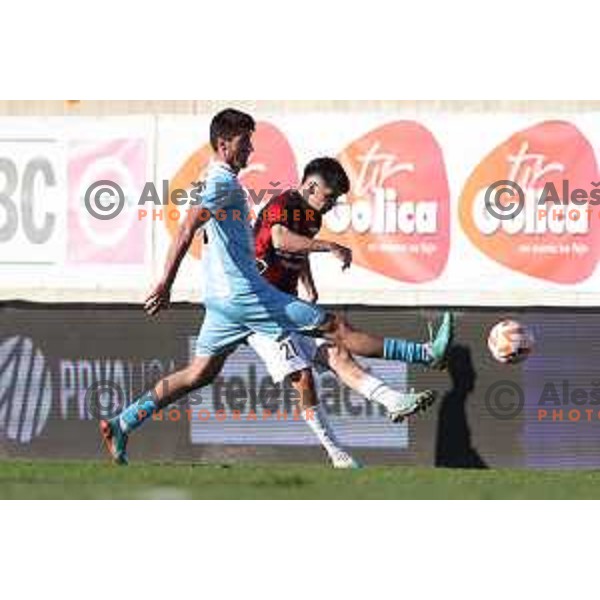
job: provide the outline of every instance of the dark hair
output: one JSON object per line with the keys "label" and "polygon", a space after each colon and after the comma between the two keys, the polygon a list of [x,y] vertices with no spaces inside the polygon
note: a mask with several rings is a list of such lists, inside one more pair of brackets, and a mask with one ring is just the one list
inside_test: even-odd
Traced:
{"label": "dark hair", "polygon": [[229,139],[246,132],[253,132],[255,129],[255,121],[250,115],[237,110],[229,108],[220,112],[213,117],[210,127],[210,140],[213,150],[217,151],[217,143],[219,138],[225,139]]}
{"label": "dark hair", "polygon": [[350,182],[347,174],[340,162],[335,159],[328,157],[323,157],[312,160],[305,168],[303,178],[303,184],[311,175],[318,175],[323,178],[324,182],[332,191],[335,196],[339,196],[347,193],[350,189]]}

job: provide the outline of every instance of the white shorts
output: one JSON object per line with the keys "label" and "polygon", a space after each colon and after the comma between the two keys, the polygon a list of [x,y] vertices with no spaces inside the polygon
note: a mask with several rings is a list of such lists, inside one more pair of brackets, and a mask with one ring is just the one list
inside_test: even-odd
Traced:
{"label": "white shorts", "polygon": [[246,341],[255,351],[264,363],[274,383],[280,383],[288,376],[300,370],[315,367],[319,373],[328,370],[327,365],[318,359],[318,352],[321,347],[328,344],[327,340],[320,338],[314,338],[293,332],[281,339],[277,340],[261,333],[255,333],[249,336]]}

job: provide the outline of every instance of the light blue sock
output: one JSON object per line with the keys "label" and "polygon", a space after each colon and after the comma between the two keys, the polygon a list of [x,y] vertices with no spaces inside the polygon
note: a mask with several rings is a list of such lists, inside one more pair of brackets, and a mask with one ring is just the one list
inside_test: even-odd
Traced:
{"label": "light blue sock", "polygon": [[431,355],[426,344],[395,338],[384,338],[384,354],[383,358],[387,360],[394,360],[412,364],[430,364],[432,359]]}
{"label": "light blue sock", "polygon": [[153,391],[148,391],[135,400],[119,414],[117,418],[122,431],[127,434],[136,429],[145,421],[151,417],[158,409]]}

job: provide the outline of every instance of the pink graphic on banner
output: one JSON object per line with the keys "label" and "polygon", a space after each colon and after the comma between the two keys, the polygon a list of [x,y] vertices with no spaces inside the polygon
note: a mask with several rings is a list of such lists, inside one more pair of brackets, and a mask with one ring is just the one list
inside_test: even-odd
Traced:
{"label": "pink graphic on banner", "polygon": [[[69,263],[98,264],[144,264],[146,252],[146,235],[147,221],[137,219],[138,200],[146,181],[147,150],[145,141],[141,139],[115,139],[110,140],[82,141],[71,143],[69,147],[68,177],[69,193],[67,258]],[[115,190],[122,190],[124,205],[120,212],[109,220],[95,217],[86,206],[86,192],[99,181],[114,182],[119,187],[101,186],[101,195],[92,194],[91,201],[101,212],[119,204],[119,196]]]}

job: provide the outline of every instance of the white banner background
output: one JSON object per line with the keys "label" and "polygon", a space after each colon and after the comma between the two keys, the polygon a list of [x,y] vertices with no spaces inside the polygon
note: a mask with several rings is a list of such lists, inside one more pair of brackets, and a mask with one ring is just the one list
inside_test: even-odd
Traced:
{"label": "white banner background", "polygon": [[[162,271],[170,238],[164,221],[148,219],[131,223],[120,232],[100,230],[90,237],[90,221],[72,204],[82,196],[86,169],[94,171],[98,161],[112,157],[120,160],[127,154],[124,164],[133,181],[128,197],[140,190],[140,172],[161,191],[163,179],[171,181],[194,152],[207,145],[210,117],[166,116],[153,117],[28,119],[23,117],[0,119],[0,158],[11,158],[19,173],[19,185],[13,199],[22,214],[22,177],[28,161],[42,156],[52,165],[56,183],[49,188],[39,176],[35,179],[35,224],[43,224],[45,211],[57,215],[52,234],[45,243],[31,243],[25,238],[20,220],[18,234],[0,243],[1,300],[15,299],[114,302],[120,301],[141,302]],[[600,302],[600,277],[596,269],[578,283],[558,283],[534,277],[504,266],[481,251],[467,236],[459,219],[459,200],[467,181],[480,161],[517,132],[551,120],[553,115],[510,114],[480,115],[397,113],[366,113],[263,115],[256,120],[269,122],[281,132],[294,153],[296,173],[314,156],[339,155],[348,145],[377,128],[395,121],[415,121],[429,131],[440,147],[449,185],[449,227],[450,239],[448,260],[439,276],[420,283],[402,281],[356,264],[344,274],[330,255],[313,256],[312,262],[322,303],[385,305],[594,305]],[[277,149],[273,157],[261,152],[253,160],[253,167],[264,165],[265,173],[261,181],[290,183],[290,161],[280,157],[288,151],[279,147],[280,140],[270,131],[265,139]],[[175,289],[174,300],[200,301],[201,262],[190,255],[183,263]],[[591,144],[596,156],[600,135],[596,113],[581,115],[561,115],[556,118],[576,126]],[[98,248],[98,240],[113,234],[115,242]],[[6,212],[0,204],[0,229],[6,224]],[[394,160],[406,161],[400,146]],[[547,156],[548,161],[560,161],[562,156]],[[87,244],[92,246],[85,253],[80,249]]]}

